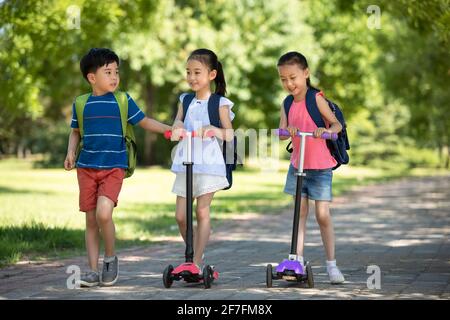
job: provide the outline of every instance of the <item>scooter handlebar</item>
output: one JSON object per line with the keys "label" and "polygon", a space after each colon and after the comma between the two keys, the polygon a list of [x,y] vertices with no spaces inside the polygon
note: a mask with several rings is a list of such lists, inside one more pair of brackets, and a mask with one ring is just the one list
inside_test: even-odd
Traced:
{"label": "scooter handlebar", "polygon": [[171,130],[166,130],[164,133],[164,138],[168,140],[171,138],[172,132]]}
{"label": "scooter handlebar", "polygon": [[[338,136],[338,134],[336,133],[332,133],[324,132],[321,136],[320,138],[330,140],[337,140]],[[290,134],[288,130],[284,129],[277,129],[276,131],[276,135],[281,136],[290,136]],[[296,136],[301,136],[301,132],[297,132]],[[311,134],[312,134],[312,132],[308,132]]]}
{"label": "scooter handlebar", "polygon": [[[172,135],[172,131],[170,130],[168,130],[164,132],[164,135],[165,139],[170,140]],[[214,137],[214,132],[210,130],[206,133],[207,138],[208,137]],[[191,131],[191,137],[198,137],[198,133],[195,131]],[[185,138],[187,135],[187,131],[185,130],[184,129],[182,135],[181,133],[181,138]]]}

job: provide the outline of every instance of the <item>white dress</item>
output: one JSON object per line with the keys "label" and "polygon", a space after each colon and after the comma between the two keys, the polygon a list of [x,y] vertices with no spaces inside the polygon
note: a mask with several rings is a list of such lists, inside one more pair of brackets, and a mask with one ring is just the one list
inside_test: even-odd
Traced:
{"label": "white dress", "polygon": [[[226,175],[225,163],[223,157],[221,145],[223,141],[213,136],[213,138],[193,138],[192,144],[193,174],[193,196],[194,198],[205,194],[221,190],[229,185]],[[176,146],[175,151],[172,155],[173,163],[171,169],[176,175],[172,191],[179,196],[186,197],[186,169],[182,161],[186,161],[187,147],[187,140],[181,140]],[[187,131],[193,131],[210,124],[208,112],[208,99],[204,100],[199,100],[194,97],[188,109],[184,122],[184,126]],[[229,99],[222,97],[219,104],[221,108],[227,106],[230,110],[230,119],[233,120],[234,114],[231,110],[234,104]],[[182,94],[179,99],[181,103],[186,94]]]}

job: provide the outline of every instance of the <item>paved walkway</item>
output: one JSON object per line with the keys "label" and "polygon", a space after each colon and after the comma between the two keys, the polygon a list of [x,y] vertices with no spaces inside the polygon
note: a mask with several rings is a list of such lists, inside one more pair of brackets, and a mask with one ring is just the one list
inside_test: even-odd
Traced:
{"label": "paved walkway", "polygon": [[[325,264],[325,258],[318,227],[312,211],[308,222],[305,255],[312,263],[316,287],[312,290],[287,281],[274,281],[274,288],[267,289],[265,285],[265,265],[282,261],[289,252],[293,209],[280,213],[269,213],[261,216],[241,215],[215,226],[207,252],[207,261],[217,266],[221,276],[211,289],[205,290],[202,285],[174,282],[172,288],[164,289],[162,281],[162,271],[169,264],[177,264],[183,262],[184,246],[180,241],[172,239],[147,248],[123,250],[119,253],[120,263],[120,278],[116,286],[85,289],[67,289],[66,281],[69,274],[65,273],[68,266],[77,264],[86,267],[85,258],[81,257],[40,264],[20,264],[0,270],[0,299],[330,299],[450,299],[450,176],[402,180],[374,186],[358,188],[344,196],[335,199],[332,211],[337,241],[337,260],[347,280],[343,285],[329,285]],[[367,278],[372,275],[366,272],[369,265],[378,265],[381,271],[381,289],[367,289]]]}

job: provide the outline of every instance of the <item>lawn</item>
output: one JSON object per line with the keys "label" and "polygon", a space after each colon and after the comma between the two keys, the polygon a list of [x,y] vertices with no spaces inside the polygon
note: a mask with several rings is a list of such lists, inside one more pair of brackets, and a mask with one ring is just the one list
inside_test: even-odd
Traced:
{"label": "lawn", "polygon": [[[78,188],[75,170],[67,172],[62,169],[33,169],[32,162],[14,159],[0,160],[0,266],[26,259],[43,259],[68,256],[84,253],[84,214],[78,211]],[[178,230],[174,220],[175,196],[170,192],[175,175],[167,169],[159,167],[137,168],[134,176],[125,180],[119,200],[119,205],[114,212],[117,234],[117,247],[122,248],[139,245],[147,245],[169,235],[177,235]],[[279,170],[264,172],[248,165],[245,170],[240,169],[234,173],[234,183],[232,189],[218,193],[213,201],[212,212],[213,225],[240,213],[276,214],[291,204],[292,198],[282,192],[288,161],[282,161],[279,166]],[[435,174],[439,171],[417,170],[407,173],[394,170],[388,171],[362,168],[343,167],[336,171],[333,183],[333,192],[335,196],[355,186],[410,175]]]}

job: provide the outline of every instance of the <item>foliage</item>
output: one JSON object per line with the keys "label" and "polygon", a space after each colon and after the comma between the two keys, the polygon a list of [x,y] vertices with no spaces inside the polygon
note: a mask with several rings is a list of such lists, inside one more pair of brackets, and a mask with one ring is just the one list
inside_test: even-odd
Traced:
{"label": "foliage", "polygon": [[[235,128],[275,128],[278,124],[280,102],[285,94],[281,88],[276,68],[277,58],[286,51],[295,50],[302,52],[309,60],[313,85],[319,86],[327,96],[341,106],[349,123],[358,127],[351,135],[356,164],[364,164],[369,157],[405,156],[400,147],[436,150],[435,154],[446,154],[440,160],[440,166],[449,166],[450,122],[450,93],[448,89],[450,84],[450,13],[448,0],[409,1],[378,1],[381,12],[381,29],[370,29],[367,23],[370,16],[365,1],[323,0],[305,2],[284,0],[268,1],[215,0],[163,1],[151,0],[100,2],[92,0],[35,1],[31,2],[9,0],[0,2],[0,154],[14,154],[23,149],[47,153],[47,164],[59,164],[64,158],[64,121],[68,131],[73,97],[90,89],[78,70],[79,59],[90,47],[111,47],[121,56],[121,88],[129,92],[148,116],[170,124],[175,114],[179,93],[188,89],[184,76],[184,65],[189,52],[198,47],[209,47],[217,53],[224,66],[230,99],[235,102]],[[170,146],[161,138],[137,128],[140,164],[167,164],[170,160]],[[80,10],[79,28],[74,26],[69,9],[71,5]],[[376,152],[372,147],[383,143],[385,151],[394,148],[396,152]],[[364,119],[369,133],[361,131],[357,119]]]}

